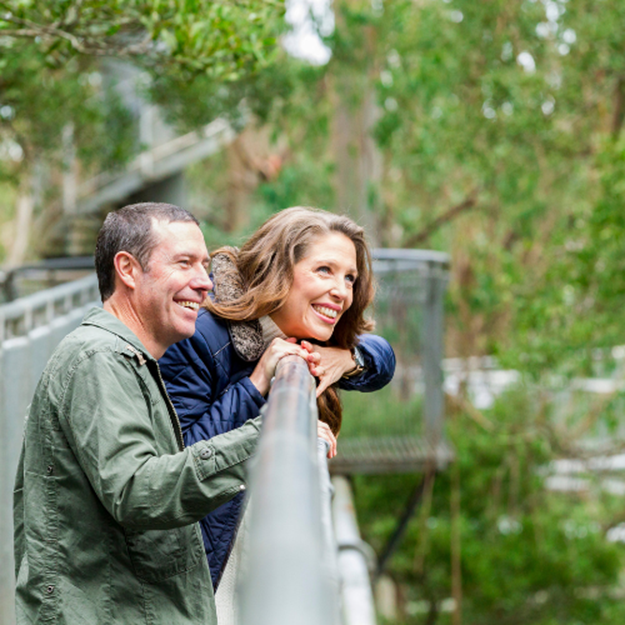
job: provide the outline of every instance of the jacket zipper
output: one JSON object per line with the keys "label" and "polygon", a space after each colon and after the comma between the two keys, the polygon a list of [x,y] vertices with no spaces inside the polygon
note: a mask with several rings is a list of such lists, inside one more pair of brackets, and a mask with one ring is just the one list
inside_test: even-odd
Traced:
{"label": "jacket zipper", "polygon": [[181,427],[175,408],[168,394],[161,374],[159,364],[154,362],[158,376],[158,380],[160,385],[160,389],[166,401],[169,411],[170,421],[176,439],[179,446],[180,451],[184,451],[185,447]]}

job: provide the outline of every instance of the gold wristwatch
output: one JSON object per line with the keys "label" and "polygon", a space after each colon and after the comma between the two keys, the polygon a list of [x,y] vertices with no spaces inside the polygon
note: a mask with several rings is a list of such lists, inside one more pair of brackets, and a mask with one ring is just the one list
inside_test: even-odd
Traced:
{"label": "gold wristwatch", "polygon": [[344,378],[350,378],[358,375],[364,371],[366,367],[365,359],[362,353],[356,345],[351,351],[355,366],[354,368],[343,375]]}

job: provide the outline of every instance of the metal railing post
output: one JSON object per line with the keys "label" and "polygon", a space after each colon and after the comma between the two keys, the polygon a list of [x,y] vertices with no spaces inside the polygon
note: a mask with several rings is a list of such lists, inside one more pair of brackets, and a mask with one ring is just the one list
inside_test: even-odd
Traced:
{"label": "metal railing post", "polygon": [[297,356],[287,356],[280,361],[268,400],[261,437],[250,485],[251,515],[244,577],[240,588],[241,625],[335,625],[339,619],[338,600],[333,575],[328,575],[328,558],[324,553],[325,544],[321,509],[316,427],[317,413],[313,379],[304,360]]}
{"label": "metal railing post", "polygon": [[446,285],[446,273],[436,266],[431,266],[427,282],[427,297],[424,308],[423,359],[423,366],[425,386],[424,417],[424,422],[426,438],[432,445],[436,445],[441,441],[443,425],[443,415],[444,407],[442,362],[444,351],[443,341],[444,331],[444,296]]}
{"label": "metal railing post", "polygon": [[332,505],[332,509],[336,538],[338,545],[338,564],[341,583],[342,613],[344,625],[376,625],[376,615],[369,568],[369,563],[376,558],[372,548],[361,540],[350,484],[344,476],[336,476],[331,479],[336,492]]}

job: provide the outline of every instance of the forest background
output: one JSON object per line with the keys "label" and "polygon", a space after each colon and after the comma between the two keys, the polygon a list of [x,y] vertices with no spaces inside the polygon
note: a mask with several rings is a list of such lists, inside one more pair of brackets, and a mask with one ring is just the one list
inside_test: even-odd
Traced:
{"label": "forest background", "polygon": [[[6,266],[68,252],[72,229],[90,227],[62,210],[62,176],[69,166],[79,166],[81,176],[123,168],[139,148],[131,133],[132,115],[107,82],[106,64],[113,58],[141,67],[145,94],[181,133],[223,116],[241,133],[226,150],[187,171],[191,209],[202,219],[209,247],[238,242],[274,211],[293,205],[310,205],[349,212],[380,246],[435,249],[448,252],[452,258],[446,322],[447,357],[496,356],[499,366],[520,372],[519,381],[486,410],[478,411],[463,393],[447,401],[447,432],[458,458],[449,471],[436,477],[388,570],[399,591],[398,623],[619,624],[625,620],[624,550],[605,535],[625,519],[623,499],[595,485],[581,494],[547,491],[545,467],[554,459],[582,457],[581,441],[599,429],[610,434],[606,455],[622,449],[623,398],[619,391],[597,399],[575,394],[564,411],[554,403],[554,391],[581,376],[620,376],[614,348],[625,343],[625,137],[625,4],[619,0],[488,0],[335,0],[333,14],[311,13],[331,55],[325,64],[313,65],[288,55],[278,41],[290,30],[278,1],[76,0],[0,1],[0,261]],[[357,504],[364,537],[379,551],[418,476],[356,479]],[[382,400],[367,406],[382,413],[389,408]]]}

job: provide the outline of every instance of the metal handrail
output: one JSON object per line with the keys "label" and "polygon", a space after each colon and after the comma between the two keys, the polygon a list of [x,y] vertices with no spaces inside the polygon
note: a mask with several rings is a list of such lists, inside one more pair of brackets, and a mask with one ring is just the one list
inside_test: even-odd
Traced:
{"label": "metal handrail", "polygon": [[381,261],[405,261],[413,263],[428,263],[439,264],[445,268],[449,268],[450,260],[449,254],[432,250],[394,248],[377,248],[373,250],[373,259]]}
{"label": "metal handrail", "polygon": [[332,482],[335,492],[332,509],[335,533],[339,551],[338,558],[338,565],[342,582],[342,607],[343,625],[376,625],[375,608],[369,569],[375,566],[375,554],[370,546],[361,539],[355,512],[355,508],[350,483],[344,476],[334,476]]}
{"label": "metal handrail", "polygon": [[304,360],[297,356],[286,356],[279,362],[265,412],[263,427],[250,487],[251,514],[245,571],[241,589],[241,624],[247,625],[335,625],[339,620],[338,597],[336,585],[337,573],[328,569],[336,562],[336,554],[329,553],[322,523],[322,514],[316,432],[317,412],[313,379]]}
{"label": "metal handrail", "polygon": [[0,290],[6,303],[11,302],[19,298],[18,280],[43,280],[44,282],[52,280],[58,283],[67,282],[72,279],[67,277],[75,272],[93,271],[95,266],[93,256],[73,256],[47,259],[6,269],[0,269]]}
{"label": "metal handrail", "polygon": [[[68,313],[75,308],[79,308],[93,302],[99,301],[97,277],[94,273],[84,278],[68,283],[53,287],[0,306],[0,345],[6,339],[16,334],[24,335],[37,326],[51,323],[53,319]],[[39,320],[35,312],[41,312]],[[19,330],[14,329],[19,325]]]}

